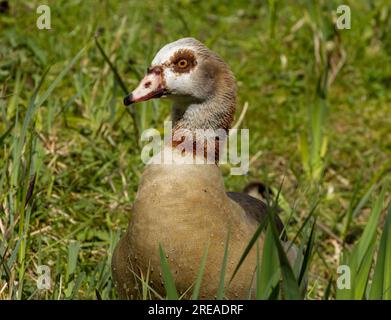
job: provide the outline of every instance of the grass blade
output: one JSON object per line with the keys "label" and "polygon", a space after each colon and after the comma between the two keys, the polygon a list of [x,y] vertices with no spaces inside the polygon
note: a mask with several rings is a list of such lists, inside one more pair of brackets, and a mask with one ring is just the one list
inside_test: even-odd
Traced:
{"label": "grass blade", "polygon": [[312,226],[306,249],[304,255],[304,257],[299,277],[299,285],[301,285],[304,279],[309,267],[315,239],[315,234],[316,218]]}
{"label": "grass blade", "polygon": [[228,256],[228,250],[230,238],[230,230],[228,230],[227,236],[225,244],[224,254],[223,258],[222,265],[220,273],[220,280],[216,298],[218,300],[222,300],[224,297],[225,279],[226,271]]}
{"label": "grass blade", "polygon": [[39,101],[37,102],[35,107],[38,108],[43,104],[50,95],[52,92],[62,79],[69,71],[75,64],[82,55],[86,49],[87,47],[88,49],[89,45],[86,45],[78,52],[68,64],[60,73],[55,79],[44,93]]}
{"label": "grass blade", "polygon": [[388,208],[388,211],[382,234],[375,268],[371,287],[370,292],[369,298],[374,300],[378,300],[382,299],[389,300],[391,299],[391,203]]}
{"label": "grass blade", "polygon": [[122,90],[125,95],[129,94],[129,92],[122,78],[119,74],[118,70],[116,68],[110,60],[100,43],[97,37],[95,37],[95,42],[98,49],[101,54],[106,62],[109,66],[115,77]]}
{"label": "grass blade", "polygon": [[68,282],[70,276],[73,274],[76,268],[77,263],[77,259],[80,248],[80,242],[78,241],[71,241],[68,248],[68,257],[67,272],[66,279]]}
{"label": "grass blade", "polygon": [[279,266],[279,262],[277,253],[277,249],[275,245],[271,228],[267,228],[264,242],[263,249],[261,265],[259,277],[257,277],[256,298],[259,299],[267,299],[272,293],[274,287],[278,284],[280,277]]}
{"label": "grass blade", "polygon": [[[275,220],[273,219],[272,212],[268,205],[267,210],[268,218],[274,239],[278,254],[280,265],[282,277],[282,286],[285,299],[292,300],[297,300],[302,299],[298,282],[295,276],[291,266],[284,248],[281,243],[280,236],[279,232],[278,232]],[[273,207],[275,211],[277,208],[279,196],[282,189],[283,181],[282,181],[275,199]]]}
{"label": "grass blade", "polygon": [[169,267],[168,260],[167,262],[166,256],[163,249],[161,245],[159,245],[160,263],[161,263],[162,273],[163,276],[165,289],[166,289],[167,299],[172,300],[178,300],[178,295],[173,277]]}
{"label": "grass blade", "polygon": [[371,243],[374,236],[376,236],[376,232],[380,216],[383,206],[385,196],[385,192],[386,188],[383,188],[379,197],[375,204],[374,208],[372,209],[370,217],[368,222],[364,230],[364,232],[358,244],[358,256],[359,254],[358,261],[361,263],[366,252]]}
{"label": "grass blade", "polygon": [[328,284],[326,288],[325,293],[323,297],[323,300],[329,300],[330,298],[331,293],[331,289],[333,281],[334,281],[332,277],[329,280]]}
{"label": "grass blade", "polygon": [[345,288],[337,289],[336,299],[360,299],[364,298],[365,293],[373,260],[373,256],[375,251],[376,238],[377,234],[377,228],[384,201],[386,187],[383,187],[381,193],[375,203],[370,215],[369,220],[359,241],[352,250],[350,254],[348,252],[344,252],[343,264],[348,265],[351,271],[351,280],[352,288],[349,290]]}
{"label": "grass blade", "polygon": [[[113,73],[125,96],[129,94],[129,92],[127,88],[118,71],[109,58],[103,49],[100,43],[97,38],[96,36],[95,38],[95,42],[98,49],[101,54]],[[131,108],[125,108],[126,112],[130,115],[133,121],[135,130],[136,132],[135,134],[137,138],[137,145],[140,146],[139,144],[140,130],[140,124],[137,117],[136,110],[137,109]]]}
{"label": "grass blade", "polygon": [[205,269],[207,258],[208,254],[209,244],[209,242],[206,247],[205,251],[202,258],[200,267],[193,291],[192,296],[192,300],[197,300],[199,295],[200,287],[201,287],[202,279]]}
{"label": "grass blade", "polygon": [[[352,219],[358,215],[358,214],[362,209],[368,201],[372,193],[376,188],[376,183],[370,186],[364,195],[360,200],[354,209],[355,210],[349,209],[348,215],[346,216],[346,220],[343,233],[343,239],[345,239],[349,229]],[[354,201],[354,200],[355,199],[351,200]]]}
{"label": "grass blade", "polygon": [[284,298],[291,300],[297,300],[302,298],[300,292],[299,286],[297,281],[284,249],[282,246],[276,226],[274,220],[269,218],[271,227],[273,232],[273,235],[279,258],[282,277],[282,284],[284,292]]}
{"label": "grass blade", "polygon": [[87,273],[83,272],[81,273],[80,273],[76,280],[74,285],[72,291],[70,298],[72,300],[74,299],[81,286],[83,281],[86,276],[86,274]]}
{"label": "grass blade", "polygon": [[233,273],[229,282],[230,283],[231,283],[238,271],[240,267],[251,250],[254,245],[258,239],[260,235],[265,227],[268,221],[268,219],[264,219],[260,224],[254,234],[250,241],[247,245]]}

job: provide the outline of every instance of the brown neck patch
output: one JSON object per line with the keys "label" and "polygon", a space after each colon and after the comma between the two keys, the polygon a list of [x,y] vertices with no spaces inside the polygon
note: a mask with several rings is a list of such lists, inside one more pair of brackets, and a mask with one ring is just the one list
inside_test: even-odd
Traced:
{"label": "brown neck patch", "polygon": [[201,136],[194,131],[179,127],[176,126],[173,130],[172,135],[171,144],[172,148],[177,149],[183,156],[186,152],[190,152],[194,155],[192,157],[201,156],[210,163],[214,162],[216,165],[219,161],[220,155],[220,144],[224,143],[227,134],[223,135],[203,135]]}

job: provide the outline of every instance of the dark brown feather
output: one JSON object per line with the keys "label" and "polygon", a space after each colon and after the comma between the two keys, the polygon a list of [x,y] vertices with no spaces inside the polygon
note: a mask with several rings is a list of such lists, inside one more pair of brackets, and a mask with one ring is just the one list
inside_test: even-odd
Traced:
{"label": "dark brown feather", "polygon": [[[267,218],[267,206],[264,202],[249,195],[245,193],[233,192],[227,192],[228,197],[240,205],[249,217],[253,219],[260,224],[265,219]],[[284,226],[281,220],[278,215],[279,208],[275,209],[271,207],[272,213],[279,233],[282,234],[282,240],[287,241],[287,237]]]}

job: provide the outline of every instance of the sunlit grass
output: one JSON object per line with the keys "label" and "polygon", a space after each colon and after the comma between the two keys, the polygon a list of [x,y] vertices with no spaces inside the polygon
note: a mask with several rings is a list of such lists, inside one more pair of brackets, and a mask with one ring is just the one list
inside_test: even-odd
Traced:
{"label": "sunlit grass", "polygon": [[[339,3],[335,1],[303,1],[282,6],[278,1],[233,2],[229,1],[191,3],[187,1],[162,2],[159,6],[153,1],[106,2],[99,8],[90,1],[51,2],[53,30],[37,31],[35,25],[37,1],[19,1],[20,5],[11,7],[10,13],[0,13],[0,194],[0,299],[113,299],[117,297],[112,285],[110,265],[112,252],[131,215],[131,206],[143,168],[139,155],[139,132],[150,127],[161,129],[170,112],[167,102],[151,101],[129,110],[122,107],[124,92],[136,85],[155,53],[163,44],[181,37],[191,35],[206,43],[229,63],[238,80],[238,114],[247,101],[249,107],[241,127],[250,128],[251,169],[246,177],[225,176],[227,189],[239,191],[251,180],[263,180],[277,193],[288,235],[299,249],[301,260],[289,266],[273,226],[261,226],[250,245],[255,245],[260,231],[266,232],[265,250],[259,260],[256,275],[256,299],[300,298],[313,299],[353,298],[358,299],[391,299],[390,199],[391,138],[389,108],[391,102],[389,53],[391,48],[390,9],[380,1],[370,7],[365,0],[350,3],[354,17],[351,30],[334,30],[333,11]],[[350,265],[352,274],[352,290],[337,290],[337,267],[342,264]],[[52,284],[50,290],[38,290],[38,265],[50,266]],[[224,282],[229,249],[228,236],[216,298],[222,300],[228,283]],[[143,289],[140,298],[166,298],[156,295],[146,273],[142,277]],[[201,258],[198,275],[188,297],[198,298],[205,266]],[[166,275],[167,297],[174,298],[175,283]],[[169,268],[162,259],[163,271],[168,274]]]}

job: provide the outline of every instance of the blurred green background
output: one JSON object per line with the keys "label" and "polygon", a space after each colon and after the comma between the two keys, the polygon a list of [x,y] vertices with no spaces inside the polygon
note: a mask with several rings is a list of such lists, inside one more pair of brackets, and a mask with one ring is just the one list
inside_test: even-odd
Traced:
{"label": "blurred green background", "polygon": [[[247,101],[249,107],[241,127],[250,129],[250,173],[246,176],[225,176],[227,189],[238,191],[251,181],[262,181],[277,189],[282,182],[283,219],[288,222],[288,234],[294,235],[316,203],[317,235],[309,276],[307,299],[322,299],[331,278],[335,280],[341,252],[350,249],[360,236],[381,188],[385,189],[379,226],[386,216],[385,204],[390,201],[391,137],[391,5],[389,1],[275,1],[271,0],[227,1],[98,1],[88,0],[46,1],[51,10],[51,30],[39,30],[36,26],[38,1],[10,0],[0,2],[0,299],[115,298],[110,272],[111,252],[121,233],[125,230],[143,167],[139,154],[137,132],[152,127],[162,129],[164,120],[171,114],[169,102],[154,100],[135,106],[132,112],[126,111],[122,103],[124,92],[95,42],[95,36],[129,90],[135,87],[158,49],[167,43],[186,36],[197,38],[218,54],[231,66],[238,83],[238,108],[236,119]],[[351,30],[335,29],[337,7],[345,3],[351,7]],[[52,285],[50,290],[37,290],[37,265],[50,265]],[[331,287],[331,296],[335,296],[335,283]]]}

